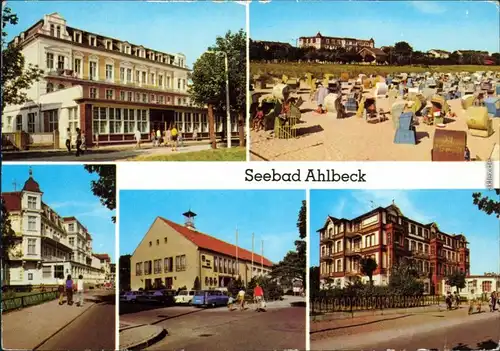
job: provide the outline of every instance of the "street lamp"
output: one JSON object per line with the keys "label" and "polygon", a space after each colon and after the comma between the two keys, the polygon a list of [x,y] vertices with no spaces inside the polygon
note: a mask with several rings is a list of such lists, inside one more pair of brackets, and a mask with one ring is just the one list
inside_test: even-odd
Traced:
{"label": "street lamp", "polygon": [[229,77],[228,58],[227,53],[223,51],[208,51],[206,52],[218,55],[224,55],[225,69],[226,91],[226,106],[227,128],[227,148],[231,148],[232,137],[231,128],[230,104],[229,91]]}

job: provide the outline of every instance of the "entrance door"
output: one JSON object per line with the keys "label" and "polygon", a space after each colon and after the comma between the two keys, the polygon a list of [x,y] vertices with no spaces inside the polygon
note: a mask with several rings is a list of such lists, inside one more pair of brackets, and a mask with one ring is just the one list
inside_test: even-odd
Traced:
{"label": "entrance door", "polygon": [[162,131],[171,128],[174,123],[174,111],[169,110],[165,110],[151,109],[150,112],[150,123],[151,129],[155,130],[159,129]]}
{"label": "entrance door", "polygon": [[172,277],[166,277],[165,280],[165,285],[167,289],[172,289],[173,280]]}
{"label": "entrance door", "polygon": [[152,286],[151,281],[151,279],[145,279],[145,290],[151,290]]}

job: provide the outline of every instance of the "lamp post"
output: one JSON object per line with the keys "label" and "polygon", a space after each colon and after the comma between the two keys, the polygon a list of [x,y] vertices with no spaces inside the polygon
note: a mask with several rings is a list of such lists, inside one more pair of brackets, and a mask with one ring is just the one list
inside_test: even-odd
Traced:
{"label": "lamp post", "polygon": [[226,107],[227,129],[227,148],[231,148],[232,135],[231,130],[231,122],[230,109],[229,86],[229,77],[228,58],[227,53],[223,51],[208,51],[208,53],[212,53],[218,55],[223,55],[224,57],[225,69],[226,91]]}

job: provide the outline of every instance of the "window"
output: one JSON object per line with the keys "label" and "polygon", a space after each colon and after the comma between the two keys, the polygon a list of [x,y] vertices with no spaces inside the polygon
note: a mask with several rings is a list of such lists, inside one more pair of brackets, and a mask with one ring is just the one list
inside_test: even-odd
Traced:
{"label": "window", "polygon": [[216,255],[214,258],[214,272],[217,272],[218,270],[218,258]]}
{"label": "window", "polygon": [[70,246],[74,246],[74,238],[70,238],[69,241]]}
{"label": "window", "polygon": [[114,96],[114,90],[110,89],[106,89],[106,99],[112,100]]}
{"label": "window", "polygon": [[127,100],[129,101],[133,101],[133,93],[131,92],[127,92]]}
{"label": "window", "polygon": [[121,83],[125,82],[125,68],[121,67],[120,68],[120,81]]}
{"label": "window", "polygon": [[159,259],[155,260],[154,261],[154,273],[156,274],[161,273],[161,260]]}
{"label": "window", "polygon": [[158,98],[158,103],[163,104],[164,104],[164,100],[165,102],[164,97],[163,94],[162,96],[161,94]]}
{"label": "window", "polygon": [[155,96],[156,95],[152,94],[150,96],[150,101],[151,103],[155,103]]}
{"label": "window", "polygon": [[48,69],[53,69],[54,67],[54,55],[51,53],[47,53],[46,56],[46,65]]}
{"label": "window", "polygon": [[147,99],[147,94],[143,93],[142,96],[142,102],[146,102],[144,103],[148,102]]}
{"label": "window", "polygon": [[50,27],[50,34],[51,36],[55,36],[55,25],[51,24]]}
{"label": "window", "polygon": [[159,239],[156,240],[156,244],[158,247],[159,243]]}
{"label": "window", "polygon": [[108,123],[107,122],[106,108],[104,107],[93,107],[93,129],[95,133],[102,134],[108,134],[107,127]]}
{"label": "window", "polygon": [[142,262],[138,262],[140,263],[136,263],[136,276],[138,276],[142,275]]}
{"label": "window", "polygon": [[91,87],[90,90],[90,98],[95,99],[99,98],[98,97],[98,93],[97,88],[95,88]]}
{"label": "window", "polygon": [[90,36],[90,46],[96,46],[96,38],[92,36]]}
{"label": "window", "polygon": [[79,33],[75,33],[75,41],[79,43],[81,43],[81,34]]}
{"label": "window", "polygon": [[166,87],[169,88],[171,87],[171,78],[172,77],[168,76],[166,78]]}
{"label": "window", "polygon": [[28,113],[28,133],[35,133],[35,121],[36,113]]}
{"label": "window", "polygon": [[37,202],[37,198],[34,196],[28,196],[28,209],[36,209]]}
{"label": "window", "polygon": [[152,262],[151,260],[149,261],[144,262],[144,274],[148,275],[152,273]]}
{"label": "window", "polygon": [[179,79],[177,80],[178,86],[179,91],[181,88],[181,79]]}
{"label": "window", "polygon": [[139,102],[140,100],[140,98],[141,94],[139,93],[135,93],[135,101]]}
{"label": "window", "polygon": [[175,260],[176,267],[176,271],[185,271],[186,269],[186,255],[179,255],[181,256],[176,256],[176,262]]}
{"label": "window", "polygon": [[163,76],[161,75],[159,75],[158,80],[158,84],[161,88],[163,85]]}
{"label": "window", "polygon": [[54,91],[54,87],[52,83],[48,82],[50,83],[47,83],[46,88],[46,93],[49,93]]}
{"label": "window", "polygon": [[117,108],[109,108],[108,110],[109,122],[110,134],[121,134],[122,132],[122,124],[121,113],[121,109]]}
{"label": "window", "polygon": [[61,30],[60,26],[57,26],[57,37],[60,38],[61,36]]}
{"label": "window", "polygon": [[142,78],[141,82],[144,84],[148,83],[147,82],[147,76],[146,72],[142,72]]}
{"label": "window", "polygon": [[135,122],[134,109],[124,109],[123,111],[124,129],[124,133],[127,134],[134,133],[135,131]]}
{"label": "window", "polygon": [[149,242],[149,246],[151,247],[152,246],[152,242],[150,240]]}
{"label": "window", "polygon": [[140,73],[139,71],[135,71],[135,82],[138,83],[140,82]]}
{"label": "window", "polygon": [[64,56],[58,55],[58,59],[57,66],[58,70],[63,70],[65,68],[64,65]]}
{"label": "window", "polygon": [[82,62],[80,58],[75,58],[74,61],[74,71],[79,74],[81,74],[81,62]]}
{"label": "window", "polygon": [[97,62],[93,61],[90,61],[89,64],[89,69],[90,75],[89,79],[93,80],[97,80]]}
{"label": "window", "polygon": [[52,110],[48,111],[44,111],[46,120],[48,120],[48,126],[46,126],[46,131],[48,132],[52,132],[56,130],[58,130],[58,110]]}
{"label": "window", "polygon": [[22,131],[22,115],[17,115],[16,118],[16,131]]}
{"label": "window", "polygon": [[166,237],[164,237],[164,243],[166,244],[168,240],[168,238]]}
{"label": "window", "polygon": [[110,64],[106,64],[105,68],[106,74],[106,80],[112,80],[113,78],[113,66]]}
{"label": "window", "polygon": [[28,255],[36,255],[36,239],[28,239]]}
{"label": "window", "polygon": [[[148,119],[147,110],[143,109],[144,110],[137,110],[138,115],[137,118],[139,131],[142,133],[147,133],[148,131]],[[140,113],[140,119],[139,116],[139,111]]]}
{"label": "window", "polygon": [[112,46],[112,41],[106,41],[106,49],[111,50],[112,50],[113,44]]}
{"label": "window", "polygon": [[124,91],[120,91],[120,99],[121,101],[125,101],[126,99],[126,93]]}
{"label": "window", "polygon": [[164,269],[165,273],[172,272],[173,272],[173,257],[168,257],[164,259]]}
{"label": "window", "polygon": [[155,75],[156,74],[152,73],[150,75],[150,83],[151,85],[155,85]]}
{"label": "window", "polygon": [[45,279],[51,278],[52,274],[51,266],[43,266],[42,269],[42,277]]}

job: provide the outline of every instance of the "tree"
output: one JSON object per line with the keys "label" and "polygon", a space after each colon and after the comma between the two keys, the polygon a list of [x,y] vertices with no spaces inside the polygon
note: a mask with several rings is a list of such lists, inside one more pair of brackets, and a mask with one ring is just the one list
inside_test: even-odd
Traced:
{"label": "tree", "polygon": [[309,268],[310,275],[309,282],[309,286],[310,294],[313,295],[319,292],[320,290],[320,268],[317,266],[313,266]]}
{"label": "tree", "polygon": [[4,7],[2,11],[2,36],[1,40],[2,54],[2,66],[1,70],[2,74],[2,90],[1,94],[2,104],[1,109],[2,115],[6,105],[21,105],[28,101],[26,91],[32,84],[40,79],[44,71],[39,69],[38,66],[30,64],[26,67],[25,62],[25,58],[21,51],[21,47],[13,43],[7,43],[7,37],[8,35],[5,29],[8,25],[15,25],[19,22],[17,15],[12,13],[10,7]]}
{"label": "tree", "polygon": [[248,293],[253,296],[253,289],[256,287],[257,283],[261,286],[264,292],[264,296],[266,300],[276,300],[280,299],[283,295],[283,290],[278,284],[275,280],[265,276],[258,276],[252,278],[248,285]]}
{"label": "tree", "polygon": [[[209,125],[214,127],[213,112],[219,115],[226,115],[226,77],[225,66],[223,56],[218,54],[218,52],[226,53],[228,60],[228,67],[230,99],[230,113],[238,115],[240,146],[244,146],[244,131],[246,103],[246,34],[242,29],[236,33],[229,32],[223,37],[217,37],[215,45],[208,48],[208,52],[204,53],[194,64],[191,79],[193,84],[190,90],[191,97],[195,103],[201,106],[208,105]],[[211,127],[210,137],[213,149],[216,147],[215,142],[215,129]]]}
{"label": "tree", "polygon": [[497,196],[497,200],[491,199],[487,196],[483,196],[482,193],[478,192],[472,194],[473,200],[473,204],[477,206],[479,210],[484,212],[489,215],[495,214],[497,218],[500,218],[500,189],[494,189]]}
{"label": "tree", "polygon": [[2,235],[1,242],[2,244],[0,249],[1,261],[4,266],[2,268],[4,272],[4,275],[6,282],[2,282],[3,285],[9,285],[9,279],[8,270],[6,266],[11,258],[11,250],[15,247],[22,242],[22,237],[16,235],[15,231],[12,228],[10,220],[8,211],[6,207],[4,199],[2,197],[1,202],[1,217],[0,221],[2,230]]}
{"label": "tree", "polygon": [[392,267],[389,279],[389,287],[392,293],[402,296],[421,295],[424,290],[424,285],[419,276],[418,272],[414,266],[411,262],[400,262],[400,263]]}
{"label": "tree", "polygon": [[404,64],[408,62],[411,58],[413,52],[413,48],[406,42],[403,41],[395,43],[394,48],[394,54],[397,56],[399,65],[400,64]]}
{"label": "tree", "polygon": [[378,266],[376,262],[373,258],[369,257],[365,257],[361,258],[360,263],[361,272],[369,278],[370,286],[374,285],[373,284],[373,273],[374,273]]}
{"label": "tree", "polygon": [[245,286],[240,276],[239,275],[237,279],[231,279],[231,280],[227,286],[228,291],[230,295],[231,296],[235,297],[237,296],[239,291],[243,289],[244,290],[245,290]]}
{"label": "tree", "polygon": [[200,280],[198,276],[196,276],[196,277],[193,284],[193,290],[197,291],[200,290],[201,290],[201,285]]}
{"label": "tree", "polygon": [[446,284],[452,287],[456,287],[459,293],[460,289],[464,289],[466,284],[466,274],[463,272],[455,272],[446,277]]}
{"label": "tree", "polygon": [[126,291],[130,290],[131,282],[131,260],[130,262],[131,256],[132,255],[128,254],[120,256],[119,261],[119,282],[120,290]]}
{"label": "tree", "polygon": [[[100,198],[101,204],[107,208],[112,211],[116,209],[116,165],[85,165],[84,167],[90,174],[95,173],[99,176],[99,180],[91,182],[91,188],[94,195]],[[116,221],[116,217],[112,216],[113,223],[117,222]]]}

